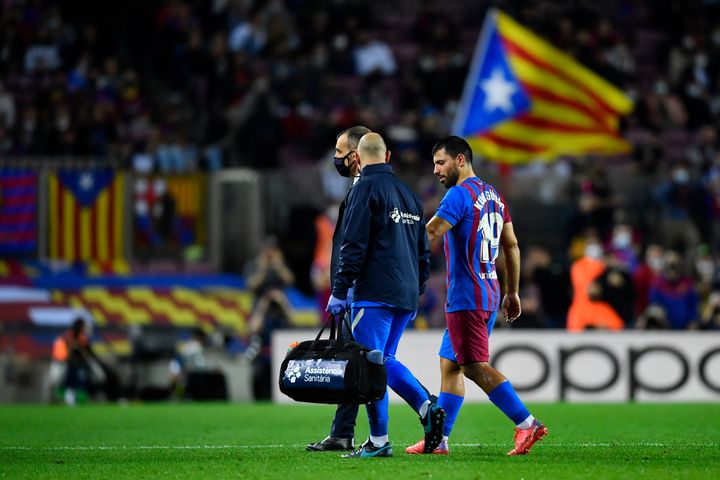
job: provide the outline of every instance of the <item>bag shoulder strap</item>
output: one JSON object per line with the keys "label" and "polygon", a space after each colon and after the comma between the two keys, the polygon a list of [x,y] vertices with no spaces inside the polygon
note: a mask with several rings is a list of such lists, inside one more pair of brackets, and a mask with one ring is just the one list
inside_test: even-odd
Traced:
{"label": "bag shoulder strap", "polygon": [[[350,322],[349,322],[347,314],[341,316],[340,321],[340,322],[345,324],[351,340],[355,342],[355,339]],[[338,332],[337,336],[338,340],[342,341],[341,335],[340,332],[340,327],[338,324]]]}

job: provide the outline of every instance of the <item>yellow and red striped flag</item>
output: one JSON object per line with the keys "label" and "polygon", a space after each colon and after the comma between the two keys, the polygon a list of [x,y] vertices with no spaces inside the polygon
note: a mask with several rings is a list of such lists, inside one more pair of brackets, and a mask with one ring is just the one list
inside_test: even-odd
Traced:
{"label": "yellow and red striped flag", "polygon": [[181,235],[181,242],[183,245],[194,244],[204,244],[206,228],[205,223],[205,186],[207,183],[207,175],[198,173],[190,175],[169,177],[167,187],[177,202],[178,214],[180,219]]}
{"label": "yellow and red striped flag", "polygon": [[618,129],[619,117],[632,111],[632,102],[620,90],[516,22],[503,12],[493,9],[488,12],[466,83],[453,130],[456,134],[466,138],[475,152],[486,158],[506,164],[520,164],[535,160],[551,160],[561,155],[616,154],[628,152],[631,146],[620,137]]}
{"label": "yellow and red striped flag", "polygon": [[125,211],[124,174],[102,169],[78,171],[63,170],[49,174],[49,258],[70,261],[82,261],[89,260],[106,261],[124,257],[125,250],[124,239]]}

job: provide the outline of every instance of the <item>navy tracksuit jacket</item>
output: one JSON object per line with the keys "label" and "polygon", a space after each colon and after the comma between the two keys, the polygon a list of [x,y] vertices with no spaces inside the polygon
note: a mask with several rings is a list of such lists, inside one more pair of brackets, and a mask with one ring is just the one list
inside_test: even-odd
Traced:
{"label": "navy tracksuit jacket", "polygon": [[418,196],[394,174],[391,166],[386,164],[375,164],[364,167],[360,178],[350,191],[343,217],[342,227],[343,231],[339,265],[333,280],[333,296],[344,300],[350,287],[355,281],[354,301],[371,301],[391,305],[413,311],[417,310],[419,295],[424,290],[429,274],[430,249],[425,229],[425,223],[422,204]]}

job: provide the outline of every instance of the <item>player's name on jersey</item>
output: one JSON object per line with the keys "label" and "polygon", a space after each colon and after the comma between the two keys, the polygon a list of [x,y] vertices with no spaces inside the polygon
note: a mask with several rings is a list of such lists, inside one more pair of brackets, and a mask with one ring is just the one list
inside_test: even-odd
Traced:
{"label": "player's name on jersey", "polygon": [[474,207],[478,209],[478,210],[482,210],[484,206],[487,201],[494,201],[499,204],[502,211],[506,207],[498,195],[494,190],[486,190],[480,193],[475,202]]}

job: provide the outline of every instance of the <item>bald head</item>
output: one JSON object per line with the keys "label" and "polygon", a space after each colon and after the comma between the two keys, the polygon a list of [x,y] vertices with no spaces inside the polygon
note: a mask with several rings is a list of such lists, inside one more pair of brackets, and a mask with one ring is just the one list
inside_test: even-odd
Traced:
{"label": "bald head", "polygon": [[374,164],[381,164],[386,163],[389,159],[386,145],[382,137],[376,133],[372,132],[364,135],[360,140],[358,144],[358,155],[360,159],[359,162],[362,169],[365,165]]}

